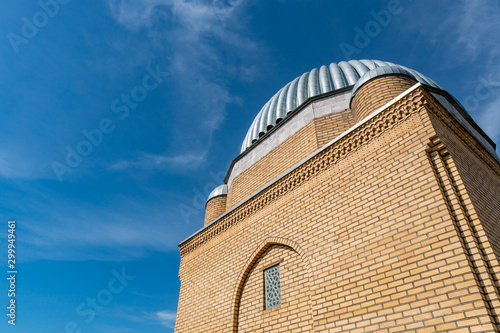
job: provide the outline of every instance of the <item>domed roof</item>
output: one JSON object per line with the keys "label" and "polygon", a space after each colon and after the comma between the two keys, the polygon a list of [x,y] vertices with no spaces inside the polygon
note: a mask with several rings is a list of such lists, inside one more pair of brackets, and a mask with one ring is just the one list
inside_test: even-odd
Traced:
{"label": "domed roof", "polygon": [[209,195],[207,199],[207,202],[216,197],[224,195],[227,195],[228,191],[228,187],[227,184],[222,184],[214,189]]}
{"label": "domed roof", "polygon": [[328,67],[324,65],[319,69],[314,69],[306,73],[290,82],[281,89],[267,102],[257,115],[249,129],[242,145],[241,152],[243,152],[288,115],[306,102],[309,98],[344,88],[354,86],[353,92],[355,93],[360,86],[375,77],[390,74],[401,74],[413,77],[418,81],[422,83],[440,89],[444,89],[436,83],[436,82],[416,71],[403,66],[388,62],[376,60],[352,60],[347,62],[343,61],[337,64],[331,63]]}
{"label": "domed roof", "polygon": [[373,69],[367,72],[357,81],[352,90],[353,97],[359,89],[366,83],[376,77],[392,74],[405,75],[418,80],[415,76],[400,66],[382,66]]}

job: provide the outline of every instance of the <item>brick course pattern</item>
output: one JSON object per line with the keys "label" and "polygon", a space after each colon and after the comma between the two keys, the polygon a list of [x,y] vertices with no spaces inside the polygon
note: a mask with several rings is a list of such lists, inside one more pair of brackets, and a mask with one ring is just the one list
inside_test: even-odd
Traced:
{"label": "brick course pattern", "polygon": [[[223,216],[180,245],[181,259],[179,274],[181,285],[175,332],[482,332],[499,332],[499,221],[498,217],[500,165],[422,87],[418,87],[348,134],[319,152],[292,171]],[[282,288],[282,305],[272,309],[264,310],[263,267],[280,260]],[[311,131],[306,135],[313,146],[318,144]],[[241,181],[240,189],[251,186]],[[260,181],[249,176],[247,182]],[[260,173],[254,172],[252,177],[261,177]]]}
{"label": "brick course pattern", "polygon": [[316,118],[314,120],[316,132],[316,136],[317,144],[318,148],[323,146],[335,138],[354,125],[355,123],[351,110],[347,109]]}
{"label": "brick course pattern", "polygon": [[226,195],[223,195],[216,197],[207,202],[205,209],[205,217],[204,224],[205,226],[215,219],[216,218],[223,214],[226,210],[226,203],[227,197]]}

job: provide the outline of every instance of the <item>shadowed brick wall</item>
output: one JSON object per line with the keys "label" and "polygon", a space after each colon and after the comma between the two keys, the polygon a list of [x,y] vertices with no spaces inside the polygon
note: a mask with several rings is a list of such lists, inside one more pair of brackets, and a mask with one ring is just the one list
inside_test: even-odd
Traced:
{"label": "shadowed brick wall", "polygon": [[[481,235],[485,234],[488,238],[496,257],[500,260],[500,168],[495,163],[491,157],[492,162],[492,166],[487,165],[480,159],[479,155],[482,150],[481,145],[477,142],[472,142],[477,148],[474,152],[466,147],[462,141],[457,139],[456,135],[449,130],[439,121],[434,117],[432,117],[433,125],[444,145],[449,151],[453,159],[453,164],[449,170],[458,176],[453,180],[456,187],[465,190],[465,196],[459,197],[466,209],[466,213],[473,219],[482,222],[476,227]],[[489,156],[487,152],[483,152],[482,155],[487,157]]]}

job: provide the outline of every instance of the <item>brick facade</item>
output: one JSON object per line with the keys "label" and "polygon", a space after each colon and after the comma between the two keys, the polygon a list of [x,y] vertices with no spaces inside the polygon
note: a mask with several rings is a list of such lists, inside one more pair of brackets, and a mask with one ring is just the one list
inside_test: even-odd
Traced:
{"label": "brick facade", "polygon": [[318,148],[323,146],[335,138],[354,125],[355,123],[351,110],[345,109],[323,116],[319,117],[314,120],[316,132],[316,136],[317,144]]}
{"label": "brick facade", "polygon": [[348,109],[339,111],[315,118],[280,145],[267,154],[242,173],[236,177],[228,191],[228,196],[227,209],[231,208],[266,184],[274,179],[294,165],[302,160],[355,124],[351,111]]}
{"label": "brick facade", "polygon": [[[303,257],[292,248],[285,245],[273,245],[268,248],[256,261],[249,271],[241,290],[241,295],[239,300],[238,323],[238,332],[253,332],[278,330],[287,332],[291,331],[304,332],[311,331],[313,327],[313,312],[310,305],[312,276],[308,273],[308,264],[307,259]],[[263,297],[254,297],[261,294],[264,288],[263,273],[263,268],[276,262],[280,262],[280,274],[282,278],[281,289],[282,305],[275,308],[264,310]],[[276,317],[276,313],[281,314]]]}
{"label": "brick facade", "polygon": [[[301,148],[287,141],[257,162],[233,182],[229,211],[180,245],[181,261],[179,274],[181,285],[175,332],[499,332],[500,290],[499,243],[500,165],[423,87],[418,85],[407,91],[402,98],[335,141],[316,133],[334,131],[334,125],[328,125],[331,118],[346,117],[346,128],[332,134],[332,139],[352,125],[346,112],[311,122],[297,133]],[[263,268],[280,261],[282,305],[264,310]],[[267,186],[262,186],[327,142],[331,142],[292,170]],[[376,111],[375,105],[362,114]],[[244,202],[239,201],[260,190]]]}

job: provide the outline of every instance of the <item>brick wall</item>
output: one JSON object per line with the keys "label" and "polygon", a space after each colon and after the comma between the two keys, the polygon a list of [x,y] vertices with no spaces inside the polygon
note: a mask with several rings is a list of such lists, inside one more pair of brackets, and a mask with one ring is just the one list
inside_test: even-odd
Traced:
{"label": "brick wall", "polygon": [[316,132],[317,147],[319,148],[323,146],[351,127],[355,124],[354,119],[352,113],[350,109],[346,109],[313,119]]}
{"label": "brick wall", "polygon": [[206,225],[224,213],[226,209],[226,205],[227,197],[226,195],[222,195],[211,199],[211,200],[207,202],[205,209],[205,216],[204,225]]}
{"label": "brick wall", "polygon": [[500,179],[496,176],[474,157],[469,151],[459,157],[456,164],[458,171],[462,177],[465,186],[469,191],[471,202],[475,208],[474,210],[482,224],[491,243],[496,255],[500,259]]}
{"label": "brick wall", "polygon": [[[485,289],[480,283],[486,281],[474,249],[459,227],[462,220],[456,216],[458,201],[450,197],[453,186],[440,176],[443,170],[437,149],[429,151],[430,143],[437,135],[429,109],[423,106],[428,95],[420,88],[379,116],[375,117],[353,133],[326,149],[302,166],[208,227],[199,237],[207,237],[204,242],[194,247],[197,237],[181,245],[181,288],[175,332],[373,332],[498,332],[491,322],[496,318],[488,314],[488,306],[495,305],[495,296],[498,280]],[[283,259],[284,267],[295,267],[296,272],[281,275],[284,286],[297,286],[297,295],[287,291],[281,307],[269,315],[263,308],[262,271],[258,268],[278,258]],[[409,105],[421,106],[407,115]],[[309,291],[300,290],[300,282],[308,286]],[[312,310],[312,329],[308,314]],[[292,314],[289,310],[297,308],[301,310]],[[274,191],[277,187],[288,190]]]}
{"label": "brick wall", "polygon": [[[228,210],[303,159],[339,135],[352,126],[358,121],[370,114],[416,83],[416,81],[404,76],[385,76],[367,83],[358,91],[352,103],[353,110],[346,109],[315,118],[309,123],[238,176],[234,180],[229,189],[226,209]],[[324,103],[328,103],[327,99]]]}
{"label": "brick wall", "polygon": [[417,81],[406,76],[389,75],[377,78],[364,84],[356,93],[351,104],[352,111],[356,122],[358,122],[390,101],[400,94],[414,85]]}

